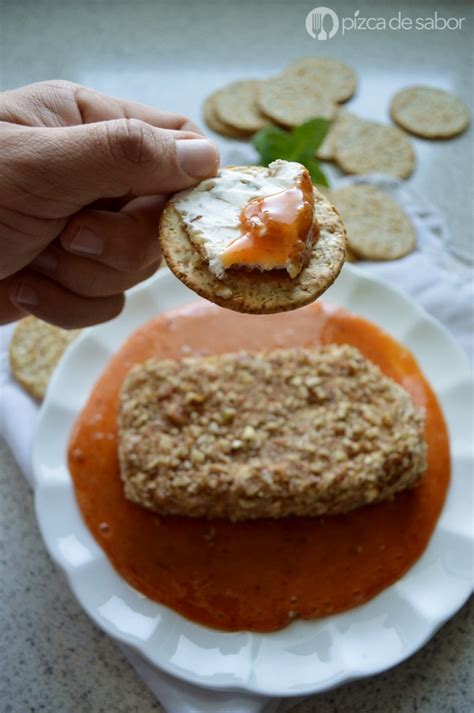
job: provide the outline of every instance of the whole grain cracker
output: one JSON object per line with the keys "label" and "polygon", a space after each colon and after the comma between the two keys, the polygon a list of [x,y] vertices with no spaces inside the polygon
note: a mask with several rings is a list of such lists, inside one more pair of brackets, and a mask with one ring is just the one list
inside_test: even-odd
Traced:
{"label": "whole grain cracker", "polygon": [[293,61],[284,71],[284,75],[294,77],[303,78],[315,86],[319,87],[335,101],[340,102],[346,101],[354,94],[356,86],[356,76],[353,70],[349,66],[342,62],[331,58],[317,57],[307,57]]}
{"label": "whole grain cracker", "polygon": [[[267,314],[292,310],[314,301],[333,283],[340,271],[344,262],[346,245],[346,231],[338,212],[325,196],[315,189],[315,217],[319,224],[320,234],[311,254],[310,261],[297,277],[292,279],[285,270],[273,270],[265,272],[235,268],[228,270],[223,281],[212,274],[206,262],[192,244],[178,212],[172,203],[168,203],[162,215],[160,226],[160,239],[164,257],[170,269],[181,281],[196,293],[215,303],[238,312]],[[265,167],[258,167],[261,171],[265,171]]]}
{"label": "whole grain cracker", "polygon": [[468,108],[462,101],[452,94],[446,91],[426,86],[414,86],[400,90],[393,98],[390,105],[390,112],[392,119],[404,129],[418,136],[429,138],[450,138],[464,131],[468,125],[470,120]]}
{"label": "whole grain cracker", "polygon": [[316,86],[303,76],[283,75],[269,80],[261,84],[258,100],[259,106],[263,113],[279,124],[288,127],[294,127],[314,117],[332,118],[336,112],[337,107],[332,98],[322,89]]}
{"label": "whole grain cracker", "polygon": [[16,327],[9,348],[9,358],[11,371],[16,380],[21,384],[30,395],[39,400],[43,400],[50,377],[68,345],[78,336],[81,330],[66,330],[49,324],[33,316],[28,316],[20,321]]}
{"label": "whole grain cracker", "polygon": [[355,115],[345,110],[340,109],[332,121],[328,132],[322,143],[316,153],[316,157],[321,160],[325,160],[332,161],[335,157],[335,151],[337,139],[347,128],[350,124],[360,120]]}
{"label": "whole grain cracker", "polygon": [[219,91],[219,89],[204,100],[203,109],[203,114],[205,122],[211,130],[224,136],[230,138],[246,138],[250,132],[239,130],[225,123],[218,115],[216,107],[216,102]]}
{"label": "whole grain cracker", "polygon": [[360,120],[349,123],[341,133],[337,135],[335,146],[335,158],[341,169],[350,174],[364,174],[374,172],[388,174],[400,179],[409,177],[414,169],[416,161],[414,151],[410,142],[405,133],[398,128],[371,121]]}
{"label": "whole grain cracker", "polygon": [[242,80],[233,82],[220,89],[216,95],[215,100],[215,108],[219,119],[228,125],[240,131],[253,133],[259,130],[268,124],[268,119],[263,115],[258,106],[257,99],[258,93],[262,82],[258,80]]}
{"label": "whole grain cracker", "polygon": [[416,231],[410,219],[398,204],[386,193],[373,186],[358,184],[334,190],[332,194],[332,199],[340,212],[346,226],[348,234],[348,245],[351,252],[359,257],[371,260],[393,260],[412,252],[416,244]]}

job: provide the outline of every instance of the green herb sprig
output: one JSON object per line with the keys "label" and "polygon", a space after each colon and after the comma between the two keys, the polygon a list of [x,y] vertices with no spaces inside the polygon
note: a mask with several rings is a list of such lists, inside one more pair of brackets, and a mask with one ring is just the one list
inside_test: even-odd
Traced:
{"label": "green herb sprig", "polygon": [[279,127],[271,125],[263,128],[254,135],[251,140],[260,157],[259,163],[265,166],[277,159],[299,162],[306,167],[314,183],[322,185],[329,186],[327,179],[315,157],[316,152],[324,139],[330,127],[330,121],[322,117],[318,117],[307,121],[290,131],[286,131]]}

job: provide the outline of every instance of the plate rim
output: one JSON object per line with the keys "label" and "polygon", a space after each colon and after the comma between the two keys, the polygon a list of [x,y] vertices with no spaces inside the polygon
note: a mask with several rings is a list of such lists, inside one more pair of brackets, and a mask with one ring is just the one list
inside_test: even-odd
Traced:
{"label": "plate rim", "polygon": [[[179,679],[206,689],[225,691],[233,690],[258,695],[288,697],[313,694],[329,690],[348,682],[381,673],[399,664],[421,649],[440,627],[458,611],[469,597],[471,586],[466,586],[465,596],[451,605],[446,601],[442,614],[429,622],[425,635],[404,647],[399,655],[395,656],[386,664],[374,665],[363,670],[345,669],[325,683],[300,685],[296,689],[290,690],[288,681],[283,688],[267,688],[250,681],[250,677],[245,681],[235,678],[235,682],[203,680],[202,676],[191,671],[184,671],[167,660],[158,660],[152,657],[128,635],[113,628],[106,619],[99,616],[95,607],[88,604],[78,587],[77,577],[73,568],[68,569],[59,557],[45,522],[41,499],[43,491],[50,487],[42,481],[42,464],[38,462],[39,442],[44,422],[48,419],[61,375],[67,369],[70,358],[82,344],[105,325],[100,325],[88,329],[68,348],[49,385],[40,412],[34,440],[32,461],[36,485],[35,490],[35,511],[42,538],[52,559],[65,575],[69,586],[80,606],[96,625],[117,641],[128,646],[154,666]],[[465,376],[472,382],[468,358],[443,325],[429,314],[409,296],[378,278],[368,274],[356,267],[345,265],[342,272],[355,278],[357,284],[367,282],[389,293],[391,298],[401,299],[416,317],[416,321],[428,322],[437,329],[449,346],[464,363],[466,370]],[[171,279],[180,292],[182,285],[165,269],[129,292],[130,296],[156,289],[160,282]],[[406,575],[364,605],[334,616],[331,620],[363,609],[404,580]],[[189,623],[185,618],[161,604],[153,602],[157,608],[172,613],[174,617]],[[213,635],[220,634],[227,636],[232,632],[224,632],[198,625],[201,629],[208,629]],[[236,632],[264,638],[274,633]],[[107,567],[114,569],[100,546],[97,542]],[[189,300],[197,299],[196,295],[184,288]],[[81,517],[82,528],[89,534],[89,530]],[[472,457],[472,446],[467,457]],[[139,325],[138,321],[128,333]],[[383,327],[389,333],[390,327]],[[445,419],[449,428],[448,419],[445,414]],[[472,533],[469,538],[472,547]],[[71,482],[68,489],[73,491]],[[328,618],[314,621],[327,621]],[[116,573],[125,584],[129,585]],[[171,308],[167,306],[162,312]]]}

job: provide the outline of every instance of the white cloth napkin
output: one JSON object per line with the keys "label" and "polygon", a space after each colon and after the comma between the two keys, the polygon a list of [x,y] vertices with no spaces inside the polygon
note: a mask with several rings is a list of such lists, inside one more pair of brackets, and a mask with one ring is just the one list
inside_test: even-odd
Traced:
{"label": "white cloth napkin", "polygon": [[[418,246],[415,252],[401,260],[383,263],[359,263],[362,269],[384,279],[389,283],[410,294],[429,312],[443,323],[472,359],[474,352],[474,282],[472,268],[461,265],[446,252],[449,236],[444,222],[436,209],[418,196],[406,185],[383,176],[344,178],[337,185],[364,181],[378,185],[393,194],[413,220],[417,230]],[[120,646],[138,674],[151,690],[168,713],[281,713],[288,710],[301,699],[273,699],[234,692],[217,692],[182,682],[152,666],[139,655],[126,646]],[[7,348],[13,329],[13,324],[0,329],[0,431],[11,449],[18,464],[31,486],[35,487],[30,458],[38,408],[37,403],[22,390],[11,377],[8,367]]]}

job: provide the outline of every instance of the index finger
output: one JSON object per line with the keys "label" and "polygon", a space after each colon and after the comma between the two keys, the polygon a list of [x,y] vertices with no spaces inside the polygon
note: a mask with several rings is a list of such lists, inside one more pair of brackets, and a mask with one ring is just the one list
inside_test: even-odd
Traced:
{"label": "index finger", "polygon": [[129,119],[135,118],[148,123],[155,127],[203,134],[202,129],[188,118],[180,114],[161,110],[148,105],[109,96],[97,91],[84,87],[78,87],[75,93],[77,105],[84,123],[95,123],[100,121],[124,118]]}
{"label": "index finger", "polygon": [[139,119],[155,127],[203,134],[201,128],[182,114],[164,111],[148,105],[109,96],[103,93],[66,80],[48,80],[27,85],[19,89],[2,92],[0,96],[0,120],[27,126],[64,127],[116,119],[129,118]]}

